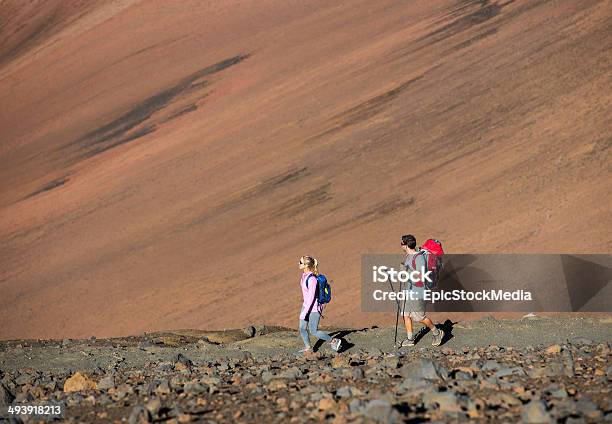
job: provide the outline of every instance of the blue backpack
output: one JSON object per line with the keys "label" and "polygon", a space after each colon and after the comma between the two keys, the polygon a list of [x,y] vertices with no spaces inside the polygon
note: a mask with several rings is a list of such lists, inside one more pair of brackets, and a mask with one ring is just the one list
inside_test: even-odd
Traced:
{"label": "blue backpack", "polygon": [[[320,274],[316,276],[317,284],[317,293],[316,297],[317,301],[320,305],[329,303],[331,300],[331,287],[326,278],[324,274]],[[315,274],[310,273],[306,279],[306,286],[308,289],[308,281],[310,277]]]}

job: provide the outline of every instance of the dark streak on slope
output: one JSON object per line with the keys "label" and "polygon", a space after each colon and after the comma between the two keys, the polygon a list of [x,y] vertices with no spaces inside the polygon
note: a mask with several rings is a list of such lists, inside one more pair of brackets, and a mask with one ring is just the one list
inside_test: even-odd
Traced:
{"label": "dark streak on slope", "polygon": [[51,181],[47,183],[37,190],[33,192],[27,196],[25,197],[28,198],[33,197],[44,192],[49,191],[64,184],[69,180],[67,176],[63,176],[63,177],[58,178]]}
{"label": "dark streak on slope", "polygon": [[468,47],[488,37],[497,33],[499,29],[493,28],[480,33],[473,37],[454,46],[450,51],[457,51]]}
{"label": "dark streak on slope", "polygon": [[415,202],[414,197],[400,198],[402,197],[394,197],[377,204],[365,211],[360,213],[355,216],[335,224],[329,226],[323,229],[320,233],[325,233],[336,232],[340,229],[357,225],[361,225],[378,220],[407,208],[414,206]]}
{"label": "dark streak on slope", "polygon": [[89,157],[135,139],[149,133],[154,130],[153,125],[129,135],[130,131],[148,119],[156,112],[164,108],[176,97],[185,91],[191,89],[194,82],[201,78],[221,71],[241,62],[250,56],[246,54],[233,57],[202,69],[188,76],[175,85],[153,96],[146,99],[118,118],[88,133],[70,144],[80,146],[87,151],[83,155]]}
{"label": "dark streak on slope", "polygon": [[137,139],[155,131],[157,126],[153,125],[148,125],[126,134],[123,138],[122,138],[115,143],[98,146],[88,151],[85,155],[86,157],[90,157],[103,152],[117,146]]}
{"label": "dark streak on slope", "polygon": [[435,30],[416,40],[417,42],[422,41],[428,41],[423,47],[439,42],[458,34],[473,27],[481,24],[499,15],[502,9],[502,6],[484,1],[486,2],[480,2],[481,7],[474,11],[458,18],[440,28]]}
{"label": "dark streak on slope", "polygon": [[292,217],[300,214],[305,210],[319,205],[333,198],[329,192],[332,183],[327,183],[307,192],[298,194],[279,205],[274,207],[274,211],[271,215],[271,218]]}
{"label": "dark streak on slope", "polygon": [[423,78],[423,74],[403,83],[400,85],[380,95],[374,97],[348,110],[341,115],[343,122],[338,126],[343,128],[368,119],[380,113],[385,106],[396,98],[405,90],[417,81]]}
{"label": "dark streak on slope", "polygon": [[387,106],[403,92],[409,88],[415,83],[420,80],[429,72],[437,67],[437,65],[426,72],[403,83],[390,90],[367,100],[331,118],[337,122],[333,127],[305,140],[307,141],[329,135],[348,127],[367,120],[381,113],[384,109]]}
{"label": "dark streak on slope", "polygon": [[295,182],[311,174],[306,166],[297,170],[285,172],[263,181],[221,204],[208,210],[192,221],[188,225],[189,227],[200,224],[216,216],[242,205],[250,200],[259,198],[262,196],[267,195],[284,186]]}
{"label": "dark streak on slope", "polygon": [[310,174],[307,167],[303,167],[299,169],[294,171],[289,171],[285,173],[276,176],[263,181],[262,184],[263,187],[267,187],[272,189],[287,183],[293,182]]}
{"label": "dark streak on slope", "polygon": [[163,122],[164,123],[194,111],[198,108],[197,104],[194,103],[186,106],[173,113],[166,118]]}
{"label": "dark streak on slope", "polygon": [[[0,55],[0,68],[5,64],[9,62],[33,47],[42,39],[44,35],[50,32],[58,23],[58,19],[54,11],[48,18],[36,25],[36,26],[25,38],[5,52]],[[0,45],[0,53],[2,49],[2,45]]]}

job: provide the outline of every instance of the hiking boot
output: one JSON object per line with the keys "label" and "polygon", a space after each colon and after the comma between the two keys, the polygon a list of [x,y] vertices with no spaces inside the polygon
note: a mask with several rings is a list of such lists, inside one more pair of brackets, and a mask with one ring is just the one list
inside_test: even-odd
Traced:
{"label": "hiking boot", "polygon": [[440,346],[444,337],[445,334],[443,330],[442,329],[438,329],[438,335],[433,334],[433,337],[432,346]]}
{"label": "hiking boot", "polygon": [[410,347],[415,346],[415,339],[413,338],[405,338],[400,344],[400,348],[403,347]]}
{"label": "hiking boot", "polygon": [[331,349],[336,352],[339,352],[342,346],[342,342],[341,339],[333,338],[330,342]]}

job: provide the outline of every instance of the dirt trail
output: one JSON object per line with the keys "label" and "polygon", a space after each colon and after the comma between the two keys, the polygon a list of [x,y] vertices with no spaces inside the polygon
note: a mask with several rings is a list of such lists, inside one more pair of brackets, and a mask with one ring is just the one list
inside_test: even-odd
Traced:
{"label": "dirt trail", "polygon": [[397,351],[392,346],[393,328],[343,329],[333,334],[344,338],[346,349],[337,354],[325,346],[305,356],[295,354],[300,342],[296,333],[280,327],[263,327],[223,331],[186,330],[111,339],[0,342],[0,405],[41,402],[64,406],[66,422],[106,423],[120,420],[134,422],[196,422],[213,420],[217,422],[374,422],[397,423],[409,421],[472,422],[604,422],[612,416],[612,402],[610,398],[612,323],[609,319],[536,319],[519,320],[479,320],[466,325],[445,323],[451,337],[439,348],[431,348],[427,334],[413,347]]}

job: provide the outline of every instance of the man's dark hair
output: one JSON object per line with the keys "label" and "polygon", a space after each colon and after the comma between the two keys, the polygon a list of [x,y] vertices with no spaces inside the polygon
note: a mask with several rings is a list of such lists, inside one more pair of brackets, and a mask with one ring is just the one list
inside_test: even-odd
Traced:
{"label": "man's dark hair", "polygon": [[401,241],[402,239],[401,244],[404,245],[405,245],[412,249],[415,249],[416,245],[416,239],[413,235],[409,234],[407,235],[403,235]]}

